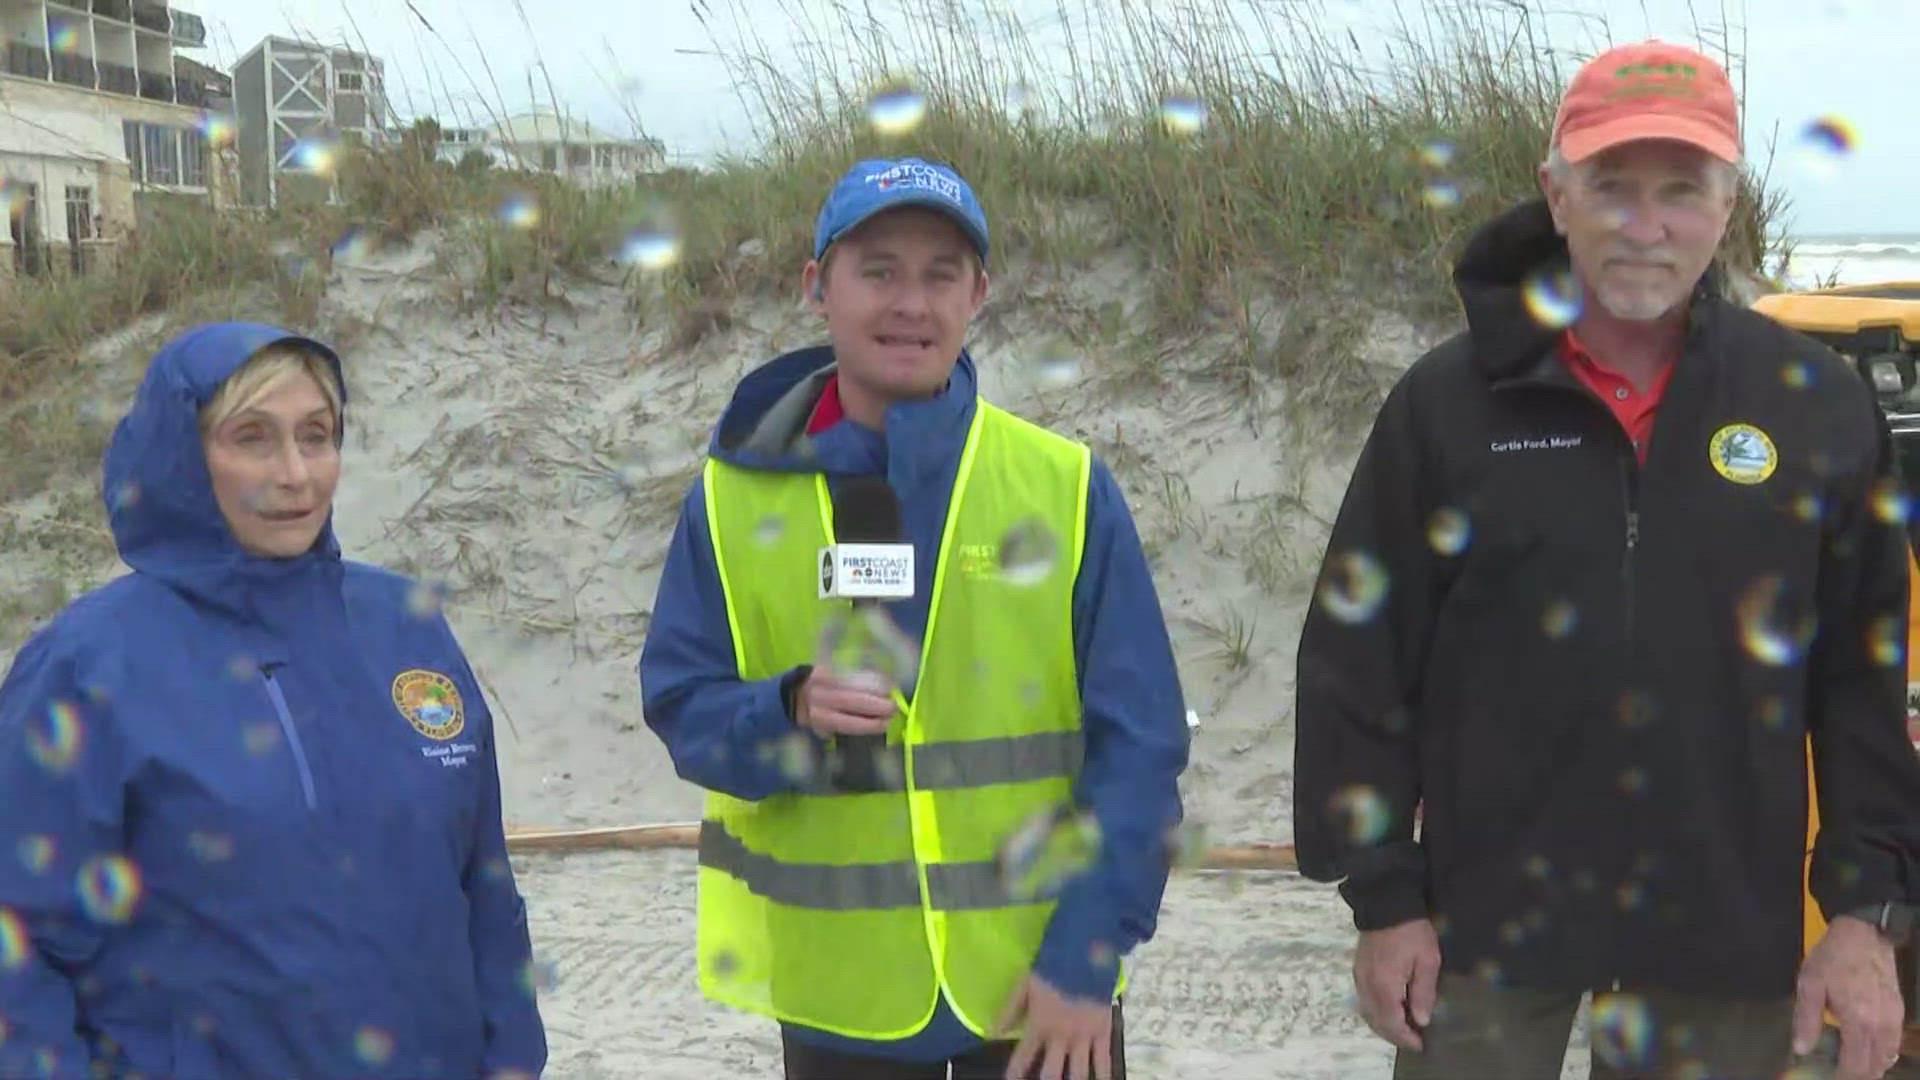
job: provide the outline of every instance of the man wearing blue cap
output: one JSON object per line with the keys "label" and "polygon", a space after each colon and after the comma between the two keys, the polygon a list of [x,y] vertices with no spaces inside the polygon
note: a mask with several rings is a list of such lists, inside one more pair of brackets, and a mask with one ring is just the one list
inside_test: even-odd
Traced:
{"label": "man wearing blue cap", "polygon": [[[1126,502],[1106,467],[1084,447],[985,402],[963,339],[987,292],[988,222],[968,183],[946,166],[911,159],[858,162],[826,198],[801,284],[831,343],[784,354],[747,375],[715,428],[705,469],[687,497],[664,569],[639,667],[646,719],[685,778],[709,791],[699,854],[699,980],[709,998],[781,1021],[787,1080],[1125,1080],[1121,1012],[1127,954],[1154,932],[1189,747],[1181,691],[1160,607]],[[817,599],[819,548],[832,542],[835,496],[848,482],[878,478],[899,497],[902,541],[913,545],[914,596],[884,603],[887,615],[920,652],[893,663],[845,663],[846,648],[822,649],[849,602]],[[858,736],[882,741],[867,770],[847,768]]]}

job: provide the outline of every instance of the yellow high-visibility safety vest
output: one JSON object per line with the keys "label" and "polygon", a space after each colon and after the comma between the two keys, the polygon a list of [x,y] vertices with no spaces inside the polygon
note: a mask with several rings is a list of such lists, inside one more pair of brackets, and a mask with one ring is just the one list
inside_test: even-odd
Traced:
{"label": "yellow high-visibility safety vest", "polygon": [[[978,399],[947,511],[916,686],[886,736],[897,767],[878,770],[892,791],[779,795],[752,802],[709,792],[699,846],[697,947],[700,984],[707,997],[741,1009],[855,1038],[880,1040],[910,1037],[930,1020],[942,989],[962,1022],[985,1038],[1034,962],[1055,902],[1011,896],[996,865],[997,846],[1037,814],[1067,802],[1084,753],[1072,625],[1072,596],[1083,549],[1090,451]],[[704,473],[707,520],[726,603],[740,679],[762,681],[814,660],[822,630],[850,601],[821,601],[814,590],[819,547],[832,542],[831,501],[822,475],[748,470],[710,458]],[[999,570],[998,551],[1009,530],[1031,523],[1050,530],[1060,555],[1046,572],[1010,580]]]}

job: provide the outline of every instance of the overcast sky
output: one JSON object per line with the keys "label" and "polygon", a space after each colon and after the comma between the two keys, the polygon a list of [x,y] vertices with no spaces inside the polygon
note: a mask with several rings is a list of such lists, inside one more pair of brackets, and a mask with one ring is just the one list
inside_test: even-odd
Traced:
{"label": "overcast sky", "polygon": [[[488,102],[516,109],[530,102],[529,82],[600,126],[630,131],[632,116],[676,156],[695,158],[748,144],[748,120],[723,63],[711,53],[743,26],[758,34],[772,55],[783,56],[808,35],[796,17],[826,9],[812,0],[701,0],[722,40],[717,43],[685,0],[177,0],[209,22],[211,62],[225,69],[268,33],[364,45],[386,61],[393,104],[405,116],[432,114],[486,124]],[[1920,1],[1898,0],[1549,0],[1551,9],[1581,13],[1579,18],[1559,17],[1551,28],[1557,45],[1584,55],[1607,43],[1657,36],[1697,44],[1693,7],[1710,31],[1720,26],[1722,7],[1735,30],[1734,52],[1744,54],[1749,156],[1764,161],[1777,128],[1774,180],[1793,196],[1796,233],[1920,233],[1920,198],[1912,194],[1920,169],[1920,123],[1914,122],[1914,56],[1920,55]],[[1365,52],[1384,57],[1395,0],[1245,0],[1246,12],[1318,3],[1330,28],[1351,29]],[[1061,9],[1080,19],[1100,0],[996,0],[1025,23],[1043,53],[1058,36]],[[1801,131],[1828,116],[1840,120],[1858,136],[1854,150],[1843,155],[1805,152]],[[910,30],[896,0],[855,0],[901,37]],[[1419,11],[1421,2],[1402,0],[1404,11]],[[814,27],[836,25],[816,13]]]}

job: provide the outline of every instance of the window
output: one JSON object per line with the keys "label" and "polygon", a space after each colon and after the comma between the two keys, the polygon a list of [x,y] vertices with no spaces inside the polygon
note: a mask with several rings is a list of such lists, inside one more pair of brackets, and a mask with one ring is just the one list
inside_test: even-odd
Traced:
{"label": "window", "polygon": [[166,126],[149,124],[142,126],[142,139],[146,170],[145,182],[158,185],[172,185],[180,183],[180,163],[178,129]]}
{"label": "window", "polygon": [[568,166],[573,167],[589,167],[592,163],[592,148],[585,146],[569,146],[568,151]]}
{"label": "window", "polygon": [[556,171],[558,167],[558,154],[556,148],[549,146],[541,149],[541,158],[542,168],[548,171]]}
{"label": "window", "polygon": [[599,168],[606,169],[612,168],[614,164],[614,147],[604,145],[595,148],[596,164]]}
{"label": "window", "polygon": [[123,134],[126,155],[130,166],[131,177],[136,184],[144,182],[145,174],[143,147],[141,135],[142,126],[138,121],[123,121]]}
{"label": "window", "polygon": [[363,72],[357,71],[343,71],[336,72],[336,90],[341,92],[364,93],[365,89]]}
{"label": "window", "polygon": [[194,187],[207,187],[207,174],[208,152],[206,140],[197,129],[184,128],[180,129],[181,158],[181,184]]}
{"label": "window", "polygon": [[84,186],[67,186],[65,190],[67,233],[70,241],[75,243],[94,238],[91,188]]}

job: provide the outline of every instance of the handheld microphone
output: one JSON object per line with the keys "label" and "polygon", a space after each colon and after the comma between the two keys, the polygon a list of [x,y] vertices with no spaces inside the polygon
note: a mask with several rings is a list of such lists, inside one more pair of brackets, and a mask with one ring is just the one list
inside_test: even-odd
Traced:
{"label": "handheld microphone", "polygon": [[911,598],[914,593],[914,548],[905,540],[899,499],[884,479],[877,477],[856,477],[843,482],[833,494],[833,519],[836,542],[820,549],[820,599],[854,599],[856,606],[881,600]]}
{"label": "handheld microphone", "polygon": [[[857,666],[864,669],[875,662],[889,682],[898,683],[912,665],[912,652],[883,608],[886,600],[911,598],[915,591],[914,548],[906,539],[898,496],[881,477],[853,477],[836,486],[832,496],[834,543],[820,549],[818,593],[821,600],[851,599],[853,614],[840,628],[830,623],[828,636],[841,639],[832,651],[844,651],[858,657]],[[833,738],[839,768],[834,786],[839,790],[862,791],[882,790],[878,765],[886,750],[886,735],[842,735]]]}

